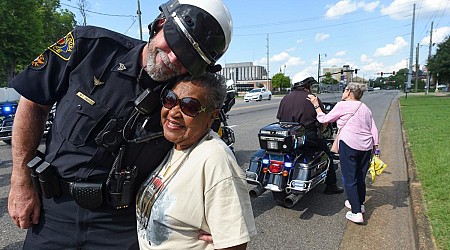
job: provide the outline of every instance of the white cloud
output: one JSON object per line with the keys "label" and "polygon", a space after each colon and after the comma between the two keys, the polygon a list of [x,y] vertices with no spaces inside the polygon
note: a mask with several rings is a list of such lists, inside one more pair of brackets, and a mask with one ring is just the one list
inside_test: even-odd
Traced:
{"label": "white cloud", "polygon": [[322,66],[323,68],[323,66],[328,67],[334,66],[341,67],[343,64],[344,66],[344,60],[337,58],[333,58],[326,60],[323,62],[321,62]]}
{"label": "white cloud", "polygon": [[380,2],[378,1],[371,2],[369,3],[365,3],[364,1],[360,2],[353,2],[350,0],[342,0],[333,5],[327,5],[326,8],[328,8],[327,13],[326,11],[325,17],[330,18],[338,18],[346,14],[354,12],[358,10],[358,9],[362,9],[365,11],[371,12],[375,10],[380,4]]}
{"label": "white cloud", "polygon": [[388,44],[381,48],[377,48],[375,52],[374,56],[378,57],[381,56],[388,56],[393,55],[399,52],[403,47],[407,46],[407,43],[404,38],[400,37],[396,37],[394,43],[392,44]]}
{"label": "white cloud", "polygon": [[363,63],[369,63],[373,61],[374,60],[370,59],[369,58],[366,54],[362,54],[360,57],[360,61]]}
{"label": "white cloud", "polygon": [[328,7],[327,13],[326,11],[325,17],[330,18],[337,18],[348,13],[349,13],[353,12],[357,10],[357,5],[356,3],[352,3],[351,0],[342,0],[333,5],[326,6]]}
{"label": "white cloud", "polygon": [[328,39],[330,36],[329,34],[321,33],[317,33],[315,37],[315,40],[320,42],[321,41]]}
{"label": "white cloud", "polygon": [[296,51],[296,47],[294,47],[286,49],[287,53],[288,52]]}
{"label": "white cloud", "polygon": [[274,62],[278,62],[287,60],[290,56],[287,52],[284,51],[271,57],[269,60]]}
{"label": "white cloud", "polygon": [[334,55],[337,56],[342,56],[346,55],[347,51],[343,50],[345,51],[339,51]]}
{"label": "white cloud", "polygon": [[397,70],[407,68],[408,60],[406,59],[404,59],[395,64],[387,68],[391,71],[399,71]]}
{"label": "white cloud", "polygon": [[[450,34],[450,27],[443,27],[433,30],[432,38],[432,42],[438,44],[444,41],[446,37],[448,37]],[[422,45],[429,45],[429,39],[430,41],[429,35],[425,37],[420,41],[421,46]]]}
{"label": "white cloud", "polygon": [[374,61],[370,63],[365,65],[361,66],[361,69],[366,72],[380,72],[383,68],[384,67],[383,63],[378,62]]}
{"label": "white cloud", "polygon": [[374,2],[367,3],[363,2],[358,3],[358,7],[363,9],[364,11],[371,12],[375,10],[380,4],[379,0]]}
{"label": "white cloud", "polygon": [[288,68],[289,66],[291,67],[300,66],[298,65],[303,65],[305,62],[300,59],[302,58],[296,57],[290,57],[285,64]]}
{"label": "white cloud", "polygon": [[[288,52],[284,51],[280,53],[273,56],[269,58],[270,68],[270,75],[272,75],[279,72],[279,70],[286,66],[286,70],[288,71],[292,71],[292,67],[293,68],[297,67],[306,63],[300,59],[302,58],[290,55]],[[267,58],[265,57],[264,57],[260,59],[255,61],[254,62],[255,65],[261,65],[266,66],[267,62]],[[292,49],[287,49],[290,50]]]}
{"label": "white cloud", "polygon": [[[417,2],[416,0],[395,0],[386,7],[381,8],[381,13],[389,16],[394,19],[411,19],[411,16],[413,8],[413,4]],[[444,15],[443,11],[446,11],[446,15],[450,15],[450,8],[443,8],[448,5],[448,0],[420,0],[420,6],[416,4],[416,14],[418,10],[417,8],[420,7],[420,13],[417,17],[426,19],[432,16],[437,13]]]}
{"label": "white cloud", "polygon": [[304,42],[304,40],[303,39],[299,39],[295,42],[299,44],[300,44]]}

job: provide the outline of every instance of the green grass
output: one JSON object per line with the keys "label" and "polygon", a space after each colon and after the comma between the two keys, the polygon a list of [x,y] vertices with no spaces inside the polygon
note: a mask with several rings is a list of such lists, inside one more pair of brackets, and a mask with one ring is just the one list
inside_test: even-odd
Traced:
{"label": "green grass", "polygon": [[430,220],[432,227],[434,236],[439,249],[450,249],[450,95],[445,96],[423,95],[409,95],[406,99],[403,96],[400,101],[402,117],[414,160],[417,166],[418,174],[424,193],[424,196],[427,208],[427,215]]}

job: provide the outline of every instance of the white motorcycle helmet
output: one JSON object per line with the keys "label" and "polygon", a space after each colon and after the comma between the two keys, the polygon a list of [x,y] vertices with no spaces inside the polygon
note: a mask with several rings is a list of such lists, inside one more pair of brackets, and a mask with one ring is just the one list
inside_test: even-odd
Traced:
{"label": "white motorcycle helmet", "polygon": [[150,33],[151,38],[157,31],[155,28],[158,21],[162,18],[166,19],[163,28],[165,40],[178,59],[192,76],[202,76],[206,71],[213,72],[218,72],[222,67],[216,63],[228,48],[231,41],[232,33],[232,21],[231,16],[227,8],[221,0],[170,0],[166,3],[162,4],[159,8],[162,13],[154,22],[149,25]]}

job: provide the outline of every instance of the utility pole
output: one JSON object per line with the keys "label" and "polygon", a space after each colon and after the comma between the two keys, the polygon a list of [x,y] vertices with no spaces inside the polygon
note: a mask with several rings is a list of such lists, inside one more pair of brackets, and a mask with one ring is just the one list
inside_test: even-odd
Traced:
{"label": "utility pole", "polygon": [[[321,55],[319,52],[318,65],[317,81],[319,84],[319,89],[318,93],[321,93],[322,85],[321,81],[320,80],[321,64]],[[325,57],[328,55],[324,54]]]}
{"label": "utility pole", "polygon": [[[406,93],[407,93],[410,91],[411,87],[412,74],[413,54],[414,34],[415,15],[415,3],[413,6],[412,29],[411,34],[410,52],[409,63],[409,65],[407,81],[406,86],[407,86]],[[407,94],[406,97],[407,99]]]}
{"label": "utility pole", "polygon": [[269,66],[269,34],[267,34],[267,39],[266,37],[267,43],[267,56],[266,54],[267,60],[267,84],[266,88],[269,89],[270,89],[269,84],[269,71],[270,73]]}
{"label": "utility pole", "polygon": [[142,27],[141,15],[140,4],[140,0],[137,1],[138,5],[138,8],[137,13],[139,22],[140,34],[140,39],[143,40]]}
{"label": "utility pole", "polygon": [[416,49],[416,59],[415,76],[415,91],[417,94],[418,90],[418,84],[419,80],[418,82],[419,74],[419,64],[418,66],[419,60],[419,46],[420,46],[418,42]]}
{"label": "utility pole", "polygon": [[321,56],[319,52],[318,63],[318,71],[317,76],[317,80],[320,84],[320,70],[321,64],[320,66],[321,62]]}
{"label": "utility pole", "polygon": [[[432,43],[433,24],[433,21],[431,24],[430,35],[429,50],[428,57],[428,61],[429,61],[431,57]],[[428,95],[430,86],[431,74],[431,73],[427,67],[427,82],[426,95]]]}

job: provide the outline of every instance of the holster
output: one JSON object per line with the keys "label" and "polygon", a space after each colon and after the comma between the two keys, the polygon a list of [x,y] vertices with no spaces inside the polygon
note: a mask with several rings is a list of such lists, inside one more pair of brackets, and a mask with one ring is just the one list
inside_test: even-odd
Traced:
{"label": "holster", "polygon": [[95,209],[99,207],[103,204],[104,198],[103,182],[73,182],[70,187],[70,191],[75,202],[81,207],[88,209]]}

